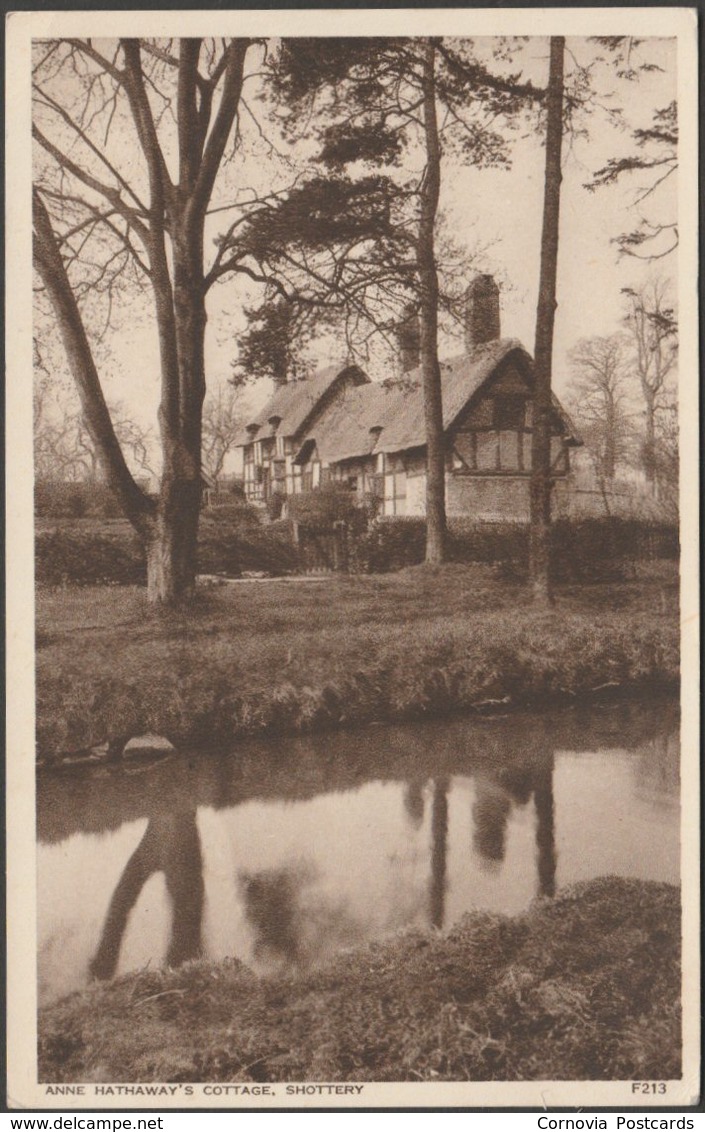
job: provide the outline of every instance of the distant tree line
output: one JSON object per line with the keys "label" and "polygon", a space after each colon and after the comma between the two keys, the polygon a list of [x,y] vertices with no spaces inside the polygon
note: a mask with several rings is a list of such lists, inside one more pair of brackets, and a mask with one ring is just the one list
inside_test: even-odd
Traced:
{"label": "distant tree line", "polygon": [[569,402],[584,441],[597,484],[605,495],[605,506],[609,510],[609,494],[625,471],[639,471],[648,493],[677,511],[678,487],[678,414],[677,381],[678,340],[677,321],[669,280],[655,275],[638,290],[624,289],[623,328],[613,334],[580,340],[571,353],[572,380],[569,390]]}

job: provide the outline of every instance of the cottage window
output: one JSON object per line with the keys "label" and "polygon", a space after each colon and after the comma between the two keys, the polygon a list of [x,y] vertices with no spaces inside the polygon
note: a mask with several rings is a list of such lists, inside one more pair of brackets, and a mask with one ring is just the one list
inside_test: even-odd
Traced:
{"label": "cottage window", "polygon": [[295,458],[294,462],[296,465],[303,466],[309,463],[312,459],[315,449],[315,438],[309,438],[304,442]]}
{"label": "cottage window", "polygon": [[523,429],[525,425],[525,418],[526,398],[516,394],[503,394],[496,397],[494,401],[493,428],[500,430],[516,430]]}

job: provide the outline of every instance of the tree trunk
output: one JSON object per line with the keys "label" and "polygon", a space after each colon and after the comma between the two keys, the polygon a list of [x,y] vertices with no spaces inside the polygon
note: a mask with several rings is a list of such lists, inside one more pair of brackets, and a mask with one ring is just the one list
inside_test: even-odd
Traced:
{"label": "tree trunk", "polygon": [[440,191],[440,153],[435,96],[435,46],[430,39],[423,44],[422,65],[423,105],[426,158],[426,168],[420,192],[420,209],[417,254],[420,300],[420,343],[427,455],[426,526],[427,533],[426,562],[443,563],[446,552],[445,457],[440,364],[438,358],[438,343],[437,318],[439,289],[435,255],[434,229]]}
{"label": "tree trunk", "polygon": [[147,543],[148,583],[148,601],[159,604],[174,604],[189,598],[194,591],[197,571],[197,540],[201,495],[201,446],[202,408],[205,391],[204,343],[206,322],[202,262],[202,239],[199,230],[178,217],[174,223],[174,312],[173,321],[176,359],[175,374],[172,359],[163,356],[163,394],[159,417],[164,461],[156,518]]}
{"label": "tree trunk", "polygon": [[642,384],[645,400],[645,439],[643,449],[643,461],[646,480],[652,492],[655,493],[656,481],[656,467],[655,452],[656,448],[655,433],[655,395],[643,382]]}
{"label": "tree trunk", "polygon": [[606,480],[613,484],[616,472],[617,448],[617,414],[613,396],[609,395],[607,399],[605,427],[605,442],[603,468],[603,475]]}
{"label": "tree trunk", "polygon": [[537,308],[533,410],[532,465],[530,492],[530,575],[534,600],[541,605],[552,602],[550,566],[551,508],[551,430],[552,400],[551,383],[553,336],[555,315],[561,173],[564,49],[564,37],[551,37],[549,81],[547,95],[547,123],[543,221],[539,294]]}
{"label": "tree trunk", "polygon": [[148,601],[153,604],[172,605],[189,598],[194,592],[197,568],[197,535],[200,506],[200,483],[189,480],[181,480],[162,485],[157,515],[146,543]]}

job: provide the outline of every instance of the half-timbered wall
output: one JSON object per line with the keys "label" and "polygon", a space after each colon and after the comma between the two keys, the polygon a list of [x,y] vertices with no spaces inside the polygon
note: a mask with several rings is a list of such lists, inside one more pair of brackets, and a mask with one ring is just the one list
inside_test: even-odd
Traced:
{"label": "half-timbered wall", "polygon": [[380,478],[378,474],[378,456],[370,455],[345,460],[331,466],[329,470],[331,482],[355,492],[361,502],[370,496],[378,495],[380,490]]}
{"label": "half-timbered wall", "polygon": [[[516,366],[510,363],[504,366],[495,379],[489,383],[483,396],[471,405],[457,423],[450,439],[453,472],[471,474],[479,476],[528,475],[531,470],[532,418],[529,387],[524,377]],[[566,474],[569,469],[566,447],[560,433],[559,421],[555,419],[552,443],[552,458],[554,475]]]}

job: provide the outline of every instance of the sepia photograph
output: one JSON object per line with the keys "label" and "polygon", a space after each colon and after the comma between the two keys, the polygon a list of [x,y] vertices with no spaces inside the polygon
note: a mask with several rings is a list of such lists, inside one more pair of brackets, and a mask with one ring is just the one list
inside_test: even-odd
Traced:
{"label": "sepia photograph", "polygon": [[697,85],[695,9],[636,8],[15,13],[8,18],[8,900],[8,1104],[14,1108],[682,1107],[699,1103]]}

